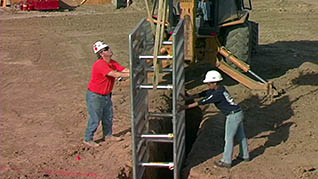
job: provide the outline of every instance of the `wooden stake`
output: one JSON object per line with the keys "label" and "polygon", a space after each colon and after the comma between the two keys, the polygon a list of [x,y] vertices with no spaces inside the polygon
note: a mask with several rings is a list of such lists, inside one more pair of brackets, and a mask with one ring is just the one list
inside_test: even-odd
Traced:
{"label": "wooden stake", "polygon": [[3,2],[2,7],[6,7],[7,1],[8,0],[3,0]]}

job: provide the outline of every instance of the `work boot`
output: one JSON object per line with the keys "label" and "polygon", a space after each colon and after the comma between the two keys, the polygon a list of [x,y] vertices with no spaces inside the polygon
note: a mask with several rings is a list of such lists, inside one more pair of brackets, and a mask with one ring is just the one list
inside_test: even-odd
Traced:
{"label": "work boot", "polygon": [[214,162],[214,164],[216,167],[225,168],[231,168],[231,164],[228,164],[221,161],[216,161],[218,162]]}
{"label": "work boot", "polygon": [[113,136],[105,136],[104,139],[106,142],[109,141],[122,141],[123,139],[124,138]]}
{"label": "work boot", "polygon": [[99,144],[93,141],[85,141],[84,139],[83,143],[87,145],[92,147],[96,147],[101,146]]}
{"label": "work boot", "polygon": [[250,162],[249,161],[251,160],[248,158],[244,158],[240,156],[237,156],[236,159],[240,161]]}

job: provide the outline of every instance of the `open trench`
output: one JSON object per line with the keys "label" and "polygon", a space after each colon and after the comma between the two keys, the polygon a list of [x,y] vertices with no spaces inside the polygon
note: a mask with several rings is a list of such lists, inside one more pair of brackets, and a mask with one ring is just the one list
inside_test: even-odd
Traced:
{"label": "open trench", "polygon": [[[185,156],[184,163],[186,160],[187,155],[191,150],[192,146],[196,139],[200,124],[202,120],[202,113],[200,108],[195,108],[190,110],[186,110],[186,118],[185,120],[186,124],[185,152]],[[150,161],[166,162],[173,161],[173,143],[150,143],[150,150],[151,156]],[[172,119],[163,118],[159,119],[157,118],[155,119],[151,119],[149,126],[150,132],[160,134],[170,133],[173,131],[172,126]],[[166,168],[157,168],[151,167],[153,168],[147,167],[143,179],[161,179],[163,178],[168,179],[173,179],[173,171]],[[156,103],[156,110],[160,110],[161,112],[170,111],[172,107],[171,104],[170,92],[166,92],[161,94],[159,98],[152,100],[151,103]]]}

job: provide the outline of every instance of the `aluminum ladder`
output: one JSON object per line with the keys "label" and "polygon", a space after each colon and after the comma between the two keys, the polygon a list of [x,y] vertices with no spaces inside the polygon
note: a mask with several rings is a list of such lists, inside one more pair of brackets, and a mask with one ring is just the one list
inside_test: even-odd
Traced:
{"label": "aluminum ladder", "polygon": [[[154,44],[154,39],[151,28],[151,24],[144,18],[137,26],[129,36],[130,70],[131,106],[132,149],[133,169],[133,179],[140,179],[144,177],[146,167],[161,167],[173,170],[174,179],[179,179],[185,154],[185,110],[178,110],[178,105],[182,100],[182,95],[184,95],[184,85],[185,81],[184,74],[184,41],[183,20],[180,21],[172,35],[173,41],[161,42],[166,45],[172,45],[173,52],[173,56],[165,55],[160,55],[156,57],[156,60],[172,60],[172,68],[163,68],[161,72],[169,72],[172,77],[172,84],[153,84],[148,82],[149,73],[153,73],[155,70],[153,64],[148,62],[153,60],[154,56],[147,54],[153,54]],[[172,108],[170,112],[166,113],[156,113],[149,109],[149,90],[172,90]],[[149,150],[149,144],[153,142],[158,143],[173,143],[173,161],[161,162],[149,161],[149,157],[152,155]],[[173,131],[166,134],[152,134],[149,130],[149,120],[156,117],[161,118],[166,118],[171,119]]]}

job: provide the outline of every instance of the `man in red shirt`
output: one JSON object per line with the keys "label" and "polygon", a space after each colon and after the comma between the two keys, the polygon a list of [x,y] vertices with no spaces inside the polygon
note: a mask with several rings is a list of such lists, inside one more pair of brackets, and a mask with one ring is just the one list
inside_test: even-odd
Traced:
{"label": "man in red shirt", "polygon": [[130,74],[128,69],[122,66],[117,62],[111,58],[113,54],[111,50],[108,45],[98,40],[93,46],[94,53],[97,54],[98,60],[93,64],[91,79],[88,85],[88,90],[86,95],[86,99],[88,111],[90,118],[88,121],[88,126],[87,126],[84,138],[84,143],[90,146],[96,147],[100,145],[94,141],[93,137],[99,125],[100,121],[102,122],[102,127],[104,138],[105,140],[114,141],[118,141],[122,139],[112,135],[113,108],[111,98],[112,91],[114,84],[116,78],[123,77],[129,77]]}

